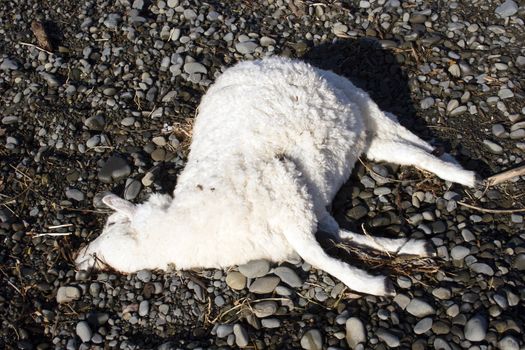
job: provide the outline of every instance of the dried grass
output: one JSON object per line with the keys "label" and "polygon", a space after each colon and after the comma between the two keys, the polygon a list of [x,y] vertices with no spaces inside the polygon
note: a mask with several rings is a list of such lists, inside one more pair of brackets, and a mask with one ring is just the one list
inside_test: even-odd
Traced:
{"label": "dried grass", "polygon": [[396,275],[412,276],[416,273],[420,273],[431,277],[440,270],[440,266],[435,258],[400,255],[393,255],[380,251],[373,251],[341,242],[336,242],[332,240],[326,240],[321,243],[328,253],[336,257],[353,265],[362,265],[371,270],[379,269],[383,272],[386,270]]}

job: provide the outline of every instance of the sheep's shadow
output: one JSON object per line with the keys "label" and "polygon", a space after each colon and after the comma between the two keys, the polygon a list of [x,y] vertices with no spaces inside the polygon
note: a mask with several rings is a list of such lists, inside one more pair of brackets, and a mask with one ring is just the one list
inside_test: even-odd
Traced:
{"label": "sheep's shadow", "polygon": [[395,54],[389,50],[383,49],[378,41],[372,38],[363,38],[358,40],[350,39],[328,44],[324,44],[314,47],[301,58],[307,62],[319,68],[332,71],[351,80],[355,85],[368,92],[382,110],[395,114],[403,125],[416,132],[424,138],[429,135],[421,134],[427,132],[426,124],[422,118],[417,118],[410,94],[408,79],[401,67]]}

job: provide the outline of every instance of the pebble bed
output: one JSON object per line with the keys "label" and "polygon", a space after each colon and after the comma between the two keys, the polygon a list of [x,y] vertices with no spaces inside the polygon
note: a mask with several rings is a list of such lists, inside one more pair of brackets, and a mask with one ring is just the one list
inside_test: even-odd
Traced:
{"label": "pebble bed", "polygon": [[[523,164],[525,141],[524,72],[525,64],[524,7],[514,0],[477,1],[377,0],[328,1],[272,0],[227,2],[175,0],[62,1],[8,0],[0,2],[0,291],[0,349],[211,349],[245,347],[252,349],[494,349],[515,350],[525,347],[525,234],[522,211],[495,213],[464,207],[464,202],[482,208],[511,210],[525,207],[523,178],[481,191],[467,190],[411,168],[361,162],[334,202],[334,214],[342,227],[390,236],[423,237],[432,241],[438,252],[431,271],[419,269],[410,259],[403,265],[369,266],[373,271],[391,274],[398,294],[393,299],[354,294],[338,281],[297,258],[279,265],[258,260],[232,269],[174,272],[143,271],[127,276],[111,272],[88,273],[75,270],[71,257],[81,246],[97,236],[108,213],[99,200],[109,190],[133,201],[142,201],[152,192],[171,192],[185,161],[192,123],[200,97],[224,69],[239,61],[274,55],[296,57],[344,75],[369,92],[383,109],[397,114],[403,124],[439,148],[450,152],[465,166],[486,176]],[[33,19],[43,23],[52,45],[51,51],[39,50],[30,26]],[[354,258],[354,263],[367,267],[367,263]]]}

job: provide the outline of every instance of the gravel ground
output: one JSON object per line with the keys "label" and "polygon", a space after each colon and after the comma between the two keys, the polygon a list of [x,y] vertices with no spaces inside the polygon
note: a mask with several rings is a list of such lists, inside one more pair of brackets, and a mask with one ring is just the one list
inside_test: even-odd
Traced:
{"label": "gravel ground", "polygon": [[[299,259],[277,266],[260,260],[228,271],[212,270],[163,273],[144,271],[128,276],[107,272],[90,274],[75,270],[70,256],[99,233],[107,212],[99,202],[105,190],[139,202],[155,191],[171,192],[185,161],[192,120],[201,95],[221,71],[238,61],[277,54],[298,57],[346,76],[368,91],[383,109],[396,113],[412,131],[455,156],[463,165],[486,176],[521,165],[525,148],[524,66],[524,7],[511,0],[478,1],[378,0],[347,1],[273,0],[232,2],[171,0],[63,1],[7,0],[0,2],[0,157],[0,347],[24,349],[182,349],[247,347],[254,349],[387,349],[519,349],[525,347],[525,232],[523,223],[525,186],[517,179],[483,192],[464,190],[411,168],[362,162],[334,202],[334,213],[343,227],[391,236],[425,237],[432,240],[440,257],[431,261],[395,259],[345,252],[355,264],[393,275],[398,294],[394,299],[356,295],[325,273],[315,270]],[[49,37],[39,41],[51,53],[36,48],[39,23]],[[514,212],[484,212],[464,206],[465,202],[481,208],[510,210]]]}

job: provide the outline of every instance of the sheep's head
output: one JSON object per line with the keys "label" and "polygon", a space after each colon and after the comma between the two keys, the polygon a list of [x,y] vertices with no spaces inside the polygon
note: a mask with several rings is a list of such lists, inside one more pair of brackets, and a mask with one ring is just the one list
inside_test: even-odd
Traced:
{"label": "sheep's head", "polygon": [[145,203],[136,205],[115,195],[111,194],[103,197],[102,202],[115,211],[107,220],[102,232],[98,238],[79,251],[75,261],[77,268],[85,270],[98,269],[104,269],[110,267],[122,272],[130,273],[148,267],[148,261],[154,257],[147,249],[144,240],[148,238],[146,234],[153,213],[166,210],[170,202],[170,196],[154,195]]}

